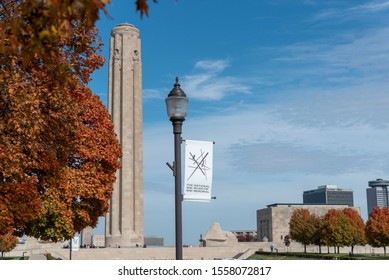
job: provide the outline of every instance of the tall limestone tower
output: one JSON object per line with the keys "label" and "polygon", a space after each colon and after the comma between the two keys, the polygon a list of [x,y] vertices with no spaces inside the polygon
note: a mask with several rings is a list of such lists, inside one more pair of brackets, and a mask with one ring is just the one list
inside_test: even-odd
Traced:
{"label": "tall limestone tower", "polygon": [[142,136],[142,86],[141,51],[139,30],[130,24],[120,24],[112,29],[110,41],[109,74],[108,101],[108,110],[112,117],[116,134],[122,147],[123,154],[121,163],[122,167],[117,173],[109,211],[106,216],[105,234],[106,238],[106,247],[131,247],[144,243],[143,200],[143,159]]}

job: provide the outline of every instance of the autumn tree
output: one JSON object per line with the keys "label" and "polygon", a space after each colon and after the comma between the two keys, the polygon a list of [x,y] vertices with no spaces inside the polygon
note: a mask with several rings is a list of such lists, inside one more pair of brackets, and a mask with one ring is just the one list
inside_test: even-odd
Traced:
{"label": "autumn tree", "polygon": [[[38,56],[46,66],[47,68],[51,68],[52,73],[59,81],[71,83],[72,79],[70,73],[74,73],[79,74],[80,70],[77,63],[73,64],[64,63],[57,60],[57,51],[64,37],[68,39],[74,38],[74,31],[80,19],[84,19],[83,25],[86,30],[93,29],[97,20],[98,20],[100,11],[109,16],[106,10],[106,5],[111,3],[111,0],[48,0],[44,1],[32,0],[1,0],[0,5],[0,56],[13,56],[17,55],[22,62],[22,67],[26,69],[29,67],[29,62]],[[152,0],[136,0],[135,5],[141,16],[148,13],[149,8],[148,3]],[[79,44],[78,40],[73,40],[70,48],[77,48]]]}
{"label": "autumn tree", "polygon": [[[56,39],[55,44],[50,53],[51,59],[57,63],[50,66],[40,52],[32,52],[28,60],[24,59],[23,48],[13,48],[11,33],[1,33],[2,39],[8,52],[0,54],[0,141],[0,234],[15,232],[33,236],[46,240],[58,240],[67,239],[87,226],[95,226],[99,217],[106,213],[116,171],[120,167],[119,160],[121,152],[109,114],[99,98],[93,95],[87,86],[91,73],[102,65],[105,60],[99,54],[101,45],[95,28],[89,28],[84,17],[72,23],[71,36],[61,36]],[[12,22],[13,18],[23,17],[21,6],[30,1],[5,1],[9,14],[6,20],[3,14],[1,20]],[[71,77],[72,82],[66,82],[58,79],[58,73],[66,68],[67,78]],[[19,42],[24,42],[23,31],[16,33]],[[47,2],[37,1],[39,5]]]}
{"label": "autumn tree", "polygon": [[289,234],[292,239],[303,244],[304,246],[304,251],[306,254],[306,246],[312,244],[316,241],[314,239],[316,235],[317,231],[315,220],[316,216],[306,209],[296,209],[292,214],[289,224],[290,230]]}
{"label": "autumn tree", "polygon": [[379,208],[377,207],[372,210],[374,211],[370,213],[368,221],[366,223],[366,233],[368,244],[374,247],[384,247],[384,253],[386,256],[386,246],[389,246],[389,208],[385,207],[386,208]]}
{"label": "autumn tree", "polygon": [[322,253],[321,248],[323,244],[323,218],[320,216],[313,214],[312,213],[311,222],[313,223],[315,230],[313,235],[312,236],[312,244],[317,245],[319,248],[319,253]]}
{"label": "autumn tree", "polygon": [[6,234],[4,235],[0,235],[0,246],[1,258],[4,259],[4,253],[12,251],[16,246],[18,242],[18,238],[15,236],[10,234]]}
{"label": "autumn tree", "polygon": [[351,222],[342,210],[330,209],[326,214],[323,219],[322,229],[323,239],[323,243],[328,246],[333,247],[339,252],[339,247],[350,246],[354,243],[354,231]]}
{"label": "autumn tree", "polygon": [[365,231],[365,224],[359,213],[359,212],[354,209],[350,208],[346,208],[342,210],[342,211],[349,223],[351,227],[351,233],[352,237],[351,250],[352,254],[354,251],[354,247],[357,245],[365,245],[367,242]]}
{"label": "autumn tree", "polygon": [[[27,234],[44,239],[58,240],[64,238],[69,238],[86,226],[95,226],[98,218],[106,212],[121,152],[108,113],[99,99],[91,93],[87,86],[91,73],[102,65],[104,61],[99,52],[101,44],[97,37],[97,31],[94,27],[100,11],[106,13],[106,6],[111,0],[49,0],[45,1],[29,0],[1,0],[0,5],[0,182],[0,234],[15,232],[19,234]],[[148,14],[148,4],[151,0],[135,0],[136,8],[141,15]]]}

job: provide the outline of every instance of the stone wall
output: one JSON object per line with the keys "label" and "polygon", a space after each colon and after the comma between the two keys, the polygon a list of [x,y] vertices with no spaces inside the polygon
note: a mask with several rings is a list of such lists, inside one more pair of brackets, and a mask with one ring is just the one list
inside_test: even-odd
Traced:
{"label": "stone wall", "polygon": [[[81,249],[78,251],[72,253],[72,259],[77,260],[175,260],[175,247],[160,247],[158,248],[108,248],[86,249]],[[244,254],[247,250],[251,250],[251,252],[255,252],[256,250],[261,249],[259,244],[255,242],[249,242],[247,243],[240,243],[233,247],[189,247],[183,248],[183,256],[184,260],[206,260],[221,259],[238,258]],[[69,254],[69,249],[62,249],[57,252],[61,255],[68,256]]]}
{"label": "stone wall", "polygon": [[[292,242],[288,248],[281,242],[242,242],[233,247],[195,247],[183,248],[183,256],[185,260],[202,260],[225,259],[236,258],[245,259],[259,250],[270,251],[271,244],[280,252],[303,252],[304,248],[300,243]],[[108,248],[82,249],[72,252],[72,259],[75,260],[171,260],[175,259],[175,247],[160,247],[158,248]],[[9,253],[5,253],[5,256],[21,256],[23,251],[27,251],[26,256],[38,254],[50,253],[53,257],[68,260],[70,255],[69,249],[60,248],[59,244],[45,244],[39,248],[26,248],[26,246],[19,246]],[[383,248],[373,248],[370,246],[356,246],[353,253],[360,254],[384,254]],[[307,246],[307,252],[319,253],[318,246]],[[339,249],[341,253],[347,253],[351,251],[351,247],[344,247]],[[322,254],[327,253],[327,247],[322,247]],[[334,248],[329,248],[331,254],[334,252]]]}

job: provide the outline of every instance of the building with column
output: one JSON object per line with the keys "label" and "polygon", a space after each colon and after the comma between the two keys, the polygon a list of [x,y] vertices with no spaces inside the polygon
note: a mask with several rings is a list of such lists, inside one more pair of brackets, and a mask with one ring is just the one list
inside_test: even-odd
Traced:
{"label": "building with column", "polygon": [[91,227],[87,227],[83,229],[80,234],[81,238],[81,243],[80,241],[81,246],[87,245],[91,245],[92,244],[92,240],[93,230]]}
{"label": "building with column", "polygon": [[339,204],[351,206],[354,206],[353,193],[352,189],[346,189],[340,188],[335,185],[324,185],[312,190],[304,191],[303,196],[303,204],[332,204],[334,205]]}
{"label": "building with column", "polygon": [[377,179],[374,181],[369,181],[368,184],[369,188],[367,188],[367,201],[368,215],[372,212],[375,207],[389,207],[389,194],[388,190],[389,184],[389,180]]}
{"label": "building with column", "polygon": [[106,238],[105,247],[131,247],[144,243],[143,200],[143,159],[142,136],[142,76],[140,34],[139,30],[130,24],[120,24],[112,29],[110,43],[108,89],[108,110],[111,115],[114,125],[116,134],[122,147],[121,169],[117,172],[112,194],[109,211],[106,216],[105,234]]}

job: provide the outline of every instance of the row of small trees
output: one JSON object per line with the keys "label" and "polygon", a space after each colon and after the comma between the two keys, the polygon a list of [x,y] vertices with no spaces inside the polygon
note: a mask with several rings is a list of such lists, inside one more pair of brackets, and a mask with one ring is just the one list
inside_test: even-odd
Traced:
{"label": "row of small trees", "polygon": [[294,211],[289,222],[290,230],[290,238],[304,245],[304,251],[306,252],[306,245],[315,245],[319,246],[319,251],[321,254],[321,246],[334,247],[339,254],[339,247],[351,247],[352,254],[356,245],[364,245],[368,244],[374,247],[384,247],[384,253],[386,256],[386,248],[389,244],[389,208],[375,208],[373,212],[369,215],[369,220],[365,223],[358,212],[351,208],[346,208],[342,210],[331,209],[323,216],[319,216],[312,213],[306,209],[298,209]]}

